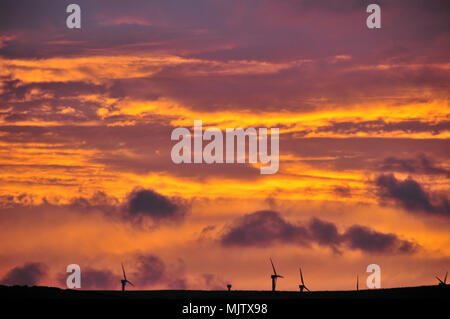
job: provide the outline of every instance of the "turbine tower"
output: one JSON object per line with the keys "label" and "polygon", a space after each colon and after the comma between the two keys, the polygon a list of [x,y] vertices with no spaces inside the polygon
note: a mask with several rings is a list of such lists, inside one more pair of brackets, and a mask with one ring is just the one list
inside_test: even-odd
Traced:
{"label": "turbine tower", "polygon": [[310,291],[306,286],[304,283],[303,276],[302,277],[302,272],[301,268],[299,268],[300,274],[301,284],[299,286],[300,292],[303,292],[304,288],[305,289],[308,291]]}
{"label": "turbine tower", "polygon": [[135,285],[131,282],[127,280],[125,270],[122,262],[123,277],[125,278],[121,279],[122,288],[122,292],[126,291],[125,290],[125,287],[127,283],[133,286]]}
{"label": "turbine tower", "polygon": [[359,291],[359,277],[357,274],[356,288],[357,291]]}
{"label": "turbine tower", "polygon": [[275,291],[276,289],[276,284],[277,278],[283,278],[283,276],[277,274],[272,260],[270,257],[270,261],[273,269],[274,274],[272,276],[271,274],[272,284],[272,291]]}
{"label": "turbine tower", "polygon": [[439,284],[437,285],[441,286],[445,286],[448,284],[446,283],[448,272],[446,272],[443,282],[439,277],[435,276],[436,278],[439,282]]}

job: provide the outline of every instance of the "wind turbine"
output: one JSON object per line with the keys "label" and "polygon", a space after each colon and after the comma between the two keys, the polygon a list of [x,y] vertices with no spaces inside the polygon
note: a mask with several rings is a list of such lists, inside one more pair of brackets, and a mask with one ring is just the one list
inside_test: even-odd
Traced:
{"label": "wind turbine", "polygon": [[282,276],[277,274],[272,260],[270,257],[270,259],[274,274],[272,276],[271,274],[272,284],[272,291],[275,291],[276,289],[276,284],[277,278],[285,278]]}
{"label": "wind turbine", "polygon": [[300,292],[303,292],[304,289],[308,290],[306,291],[311,291],[305,286],[302,274],[302,272],[301,268],[299,268],[300,274],[301,284],[299,286]]}
{"label": "wind turbine", "polygon": [[125,278],[121,279],[122,288],[122,292],[126,291],[125,290],[125,287],[127,283],[133,286],[135,285],[131,282],[127,280],[125,270],[122,262],[123,277]]}
{"label": "wind turbine", "polygon": [[448,284],[446,283],[448,272],[446,272],[443,282],[439,277],[435,276],[436,278],[439,282],[439,284],[437,285],[441,286],[445,286]]}

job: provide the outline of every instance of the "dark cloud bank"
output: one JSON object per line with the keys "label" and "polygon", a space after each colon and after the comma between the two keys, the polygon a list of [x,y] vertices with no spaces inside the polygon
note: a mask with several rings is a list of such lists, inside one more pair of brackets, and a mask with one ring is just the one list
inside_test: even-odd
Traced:
{"label": "dark cloud bank", "polygon": [[[134,289],[144,289],[158,285],[162,285],[167,287],[167,289],[188,289],[189,285],[188,281],[185,275],[185,263],[180,259],[174,264],[169,264],[158,256],[153,254],[137,254],[132,259],[125,263],[127,279],[131,281],[135,286],[129,288]],[[106,269],[97,269],[89,267],[82,267],[81,281],[82,289],[120,289],[120,282],[122,275],[120,265],[118,265],[116,273]],[[217,275],[211,274],[202,274],[196,279],[196,283],[203,289],[223,289],[225,283]],[[61,286],[65,287],[66,283],[67,274],[61,273],[59,277],[59,282]]]}
{"label": "dark cloud bank", "polygon": [[235,220],[233,224],[226,228],[222,234],[220,240],[221,244],[225,246],[237,246],[241,247],[252,246],[264,247],[271,244],[280,243],[290,243],[303,246],[308,246],[312,244],[316,244],[330,247],[334,252],[339,252],[339,249],[345,246],[351,249],[358,249],[367,253],[382,253],[386,254],[413,253],[420,247],[412,242],[400,239],[397,235],[389,233],[382,233],[364,226],[358,225],[353,225],[341,234],[334,223],[315,218],[303,224],[294,224],[287,221],[276,211],[266,210],[264,211],[258,211],[244,216]]}
{"label": "dark cloud bank", "polygon": [[47,274],[47,267],[44,263],[30,262],[22,266],[18,266],[13,268],[8,272],[5,275],[0,281],[0,284],[5,285],[22,285],[33,286],[38,284]]}
{"label": "dark cloud bank", "polygon": [[375,184],[377,187],[377,193],[381,201],[392,201],[399,205],[407,211],[413,213],[418,213],[448,217],[450,217],[450,204],[448,199],[443,195],[436,194],[425,191],[423,187],[416,181],[410,177],[404,180],[399,180],[392,174],[384,174],[377,177]]}
{"label": "dark cloud bank", "polygon": [[[139,254],[134,257],[125,264],[127,279],[131,281],[136,287],[132,289],[143,289],[158,284],[165,284],[171,289],[185,289],[187,285],[186,280],[183,276],[176,273],[158,256],[151,254]],[[108,269],[101,269],[89,267],[84,267],[81,265],[81,281],[82,289],[111,289],[115,290],[120,289],[120,282],[122,275],[120,265],[117,266],[117,271],[113,272]],[[59,284],[65,288],[67,274],[62,272],[59,277]]]}
{"label": "dark cloud bank", "polygon": [[78,210],[99,210],[110,216],[118,216],[122,219],[138,224],[142,224],[148,221],[153,221],[154,223],[175,221],[181,221],[188,212],[190,206],[186,201],[180,198],[176,197],[165,196],[151,189],[137,188],[131,191],[123,202],[119,202],[116,198],[108,196],[105,192],[97,192],[90,198],[76,198],[71,202],[70,206]]}
{"label": "dark cloud bank", "polygon": [[126,210],[129,216],[135,218],[140,218],[147,216],[155,220],[170,219],[182,219],[186,213],[186,206],[180,199],[167,197],[152,190],[144,189],[136,189],[129,194]]}
{"label": "dark cloud bank", "polygon": [[[132,289],[143,289],[160,285],[166,286],[169,289],[186,289],[190,286],[185,275],[185,263],[180,259],[174,264],[168,264],[158,256],[153,254],[137,254],[125,263],[127,278],[136,286]],[[80,264],[81,270],[81,289],[106,289],[119,290],[121,287],[122,271],[119,264],[116,271],[112,271],[108,269],[95,268],[88,265]],[[42,280],[48,277],[49,266],[43,263],[30,262],[20,266],[16,266],[6,273],[0,281],[0,285],[23,285],[32,286],[40,284]],[[226,284],[217,274],[204,273],[195,278],[195,289],[223,289]],[[59,272],[56,277],[60,287],[66,287],[66,281],[69,274],[65,272]]]}

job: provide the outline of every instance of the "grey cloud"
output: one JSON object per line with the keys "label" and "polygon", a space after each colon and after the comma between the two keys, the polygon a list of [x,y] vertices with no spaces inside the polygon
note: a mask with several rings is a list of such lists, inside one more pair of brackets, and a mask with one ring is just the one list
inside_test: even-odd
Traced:
{"label": "grey cloud", "polygon": [[141,189],[137,188],[131,192],[128,197],[128,202],[125,207],[126,211],[126,216],[139,221],[144,217],[148,217],[155,221],[172,220],[181,220],[186,214],[189,206],[182,200],[178,198],[164,196],[150,189]]}
{"label": "grey cloud", "polygon": [[441,215],[441,216],[450,217],[450,204],[447,198],[442,195],[434,195],[425,191],[419,183],[410,177],[402,181],[397,179],[392,173],[388,175],[379,175],[375,181],[378,195],[381,200],[392,200],[408,211],[413,212],[418,212]]}
{"label": "grey cloud", "polygon": [[412,254],[420,247],[416,243],[400,239],[397,235],[382,233],[361,225],[354,225],[350,227],[344,232],[340,233],[334,223],[315,218],[311,219],[304,227],[302,224],[293,224],[283,219],[281,215],[275,211],[258,211],[244,216],[235,220],[232,224],[225,228],[220,237],[220,243],[225,246],[249,247],[247,246],[265,247],[269,245],[280,243],[307,246],[313,243],[331,248],[336,253],[341,253],[339,248],[346,247],[353,249],[357,249],[367,253],[377,253],[388,254],[399,253]]}
{"label": "grey cloud", "polygon": [[338,252],[337,247],[341,244],[342,240],[341,236],[338,231],[336,225],[330,222],[324,221],[317,218],[314,218],[309,222],[308,226],[311,237],[314,241],[321,245],[328,246]]}
{"label": "grey cloud", "polygon": [[362,251],[372,253],[382,253],[388,251],[402,253],[413,253],[417,249],[417,245],[409,241],[401,240],[394,234],[387,234],[375,231],[367,227],[355,225],[347,229],[343,237],[343,238],[351,249],[359,249]]}
{"label": "grey cloud", "polygon": [[5,275],[0,281],[1,284],[6,285],[25,285],[30,286],[37,285],[47,274],[47,267],[44,263],[30,262],[22,266],[18,266],[13,268],[5,274]]}
{"label": "grey cloud", "polygon": [[227,229],[221,238],[221,243],[226,246],[238,245],[241,246],[265,246],[277,242],[290,242],[303,243],[307,244],[309,241],[308,233],[306,228],[292,224],[284,220],[277,212],[267,210],[265,211],[260,211],[250,214],[245,215],[234,222],[234,224]]}
{"label": "grey cloud", "polygon": [[164,262],[157,256],[153,255],[141,255],[137,257],[135,269],[131,274],[132,282],[134,279],[134,283],[138,285],[143,285],[143,286],[155,284],[162,281],[166,276],[166,266]]}

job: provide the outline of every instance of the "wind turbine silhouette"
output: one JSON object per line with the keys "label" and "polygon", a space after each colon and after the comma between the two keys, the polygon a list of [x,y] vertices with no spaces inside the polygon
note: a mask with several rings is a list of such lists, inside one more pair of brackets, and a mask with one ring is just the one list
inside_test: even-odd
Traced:
{"label": "wind turbine silhouette", "polygon": [[285,278],[282,276],[277,274],[272,260],[270,257],[270,259],[274,274],[272,276],[271,274],[272,284],[272,291],[275,291],[276,289],[276,284],[277,278]]}
{"label": "wind turbine silhouette", "polygon": [[447,285],[446,280],[447,280],[448,270],[445,275],[443,282],[439,277],[435,276],[436,278],[439,282],[439,284],[437,285],[441,286],[445,286]]}
{"label": "wind turbine silhouette", "polygon": [[301,268],[299,268],[300,274],[301,284],[299,286],[300,292],[303,292],[304,289],[308,290],[306,291],[311,291],[305,286],[302,274],[302,272]]}
{"label": "wind turbine silhouette", "polygon": [[127,280],[125,270],[122,262],[123,277],[125,278],[121,279],[122,288],[122,292],[126,291],[125,290],[125,287],[127,283],[133,286],[135,285],[131,282]]}

